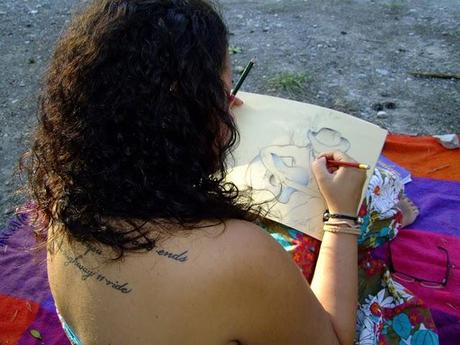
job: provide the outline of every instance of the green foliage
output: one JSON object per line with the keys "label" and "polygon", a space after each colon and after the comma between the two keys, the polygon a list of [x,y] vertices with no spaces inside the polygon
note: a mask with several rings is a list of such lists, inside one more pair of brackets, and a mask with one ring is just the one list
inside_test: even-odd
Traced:
{"label": "green foliage", "polygon": [[244,50],[240,47],[236,46],[232,46],[228,48],[229,54],[232,55],[241,53]]}
{"label": "green foliage", "polygon": [[303,91],[307,83],[311,81],[312,77],[306,73],[283,72],[276,75],[269,80],[269,85],[270,87],[279,91],[285,91],[291,94],[299,93]]}

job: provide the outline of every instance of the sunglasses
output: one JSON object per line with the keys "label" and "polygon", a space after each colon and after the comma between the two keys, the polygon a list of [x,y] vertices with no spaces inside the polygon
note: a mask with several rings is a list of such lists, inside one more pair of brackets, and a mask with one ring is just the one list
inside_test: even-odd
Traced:
{"label": "sunglasses", "polygon": [[444,288],[447,284],[450,273],[450,270],[452,267],[447,249],[440,246],[436,247],[445,254],[446,258],[446,266],[444,278],[440,281],[424,279],[407,274],[397,270],[394,266],[392,258],[391,248],[391,244],[389,242],[388,246],[389,250],[389,269],[391,274],[392,272],[392,277],[400,281],[413,283],[416,282],[422,286],[428,288]]}

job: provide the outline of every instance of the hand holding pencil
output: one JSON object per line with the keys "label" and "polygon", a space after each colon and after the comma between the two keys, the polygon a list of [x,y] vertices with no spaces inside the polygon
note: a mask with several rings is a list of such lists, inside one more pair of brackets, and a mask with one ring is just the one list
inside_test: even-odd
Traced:
{"label": "hand holding pencil", "polygon": [[[319,158],[312,163],[312,170],[322,194],[326,201],[329,211],[332,213],[355,216],[361,199],[362,190],[366,177],[365,170],[369,169],[368,165],[356,162],[343,152],[326,152],[321,154]],[[255,59],[251,59],[229,96],[230,105],[237,105],[235,96],[255,63]]]}
{"label": "hand holding pencil", "polygon": [[370,170],[370,166],[366,164],[360,163],[349,162],[339,161],[328,159],[327,160],[327,165],[330,167],[348,167],[366,170]]}
{"label": "hand holding pencil", "polygon": [[[333,213],[355,216],[357,212],[361,198],[362,190],[366,177],[365,169],[348,168],[350,164],[356,165],[358,163],[344,153],[336,151],[322,153],[312,164],[312,171],[321,192],[327,204],[329,211]],[[328,162],[334,161],[340,163],[342,166],[328,164]],[[345,168],[343,163],[347,163]]]}

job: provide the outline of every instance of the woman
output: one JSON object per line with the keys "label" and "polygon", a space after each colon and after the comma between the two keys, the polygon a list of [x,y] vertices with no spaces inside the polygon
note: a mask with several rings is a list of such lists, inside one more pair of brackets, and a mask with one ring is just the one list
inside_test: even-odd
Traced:
{"label": "woman", "polygon": [[[66,332],[75,344],[349,344],[353,343],[357,295],[357,240],[354,220],[331,221],[325,233],[314,279],[310,287],[291,259],[275,241],[253,222],[257,217],[257,209],[246,202],[235,186],[224,183],[225,159],[236,142],[237,130],[230,112],[231,67],[228,57],[228,32],[214,6],[205,0],[99,0],[90,5],[70,26],[57,45],[43,90],[38,127],[28,159],[24,162],[29,174],[29,185],[39,212],[48,219],[48,272],[51,289]],[[365,175],[357,169],[328,170],[325,157],[352,162],[352,158],[338,152],[323,153],[313,164],[313,172],[331,213],[355,216]]]}

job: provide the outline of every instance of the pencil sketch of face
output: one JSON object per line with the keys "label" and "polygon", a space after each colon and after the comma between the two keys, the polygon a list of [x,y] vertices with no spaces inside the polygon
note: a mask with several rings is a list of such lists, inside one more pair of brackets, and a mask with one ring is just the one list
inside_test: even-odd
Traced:
{"label": "pencil sketch of face", "polygon": [[338,151],[347,152],[350,148],[350,142],[345,138],[341,135],[341,133],[333,129],[327,128],[322,128],[317,131],[308,130],[307,137],[311,145],[313,152],[313,156],[316,158],[321,152],[330,151]]}
{"label": "pencil sketch of face", "polygon": [[242,190],[249,190],[252,199],[267,211],[267,218],[279,222],[320,239],[322,235],[322,216],[326,206],[310,167],[320,154],[326,151],[338,151],[345,152],[356,159],[365,162],[374,167],[383,144],[387,132],[375,126],[340,112],[308,104],[267,96],[241,92],[240,96],[244,98],[245,105],[234,109],[235,116],[240,130],[240,144],[234,152],[235,161],[229,170],[228,181],[233,182]]}
{"label": "pencil sketch of face", "polygon": [[247,173],[247,183],[255,190],[263,190],[271,192],[276,200],[281,203],[286,204],[290,201],[292,194],[296,192],[301,192],[312,198],[319,197],[319,192],[310,186],[312,178],[310,169],[311,163],[321,152],[328,151],[339,150],[345,152],[350,148],[350,144],[348,140],[341,136],[340,132],[334,130],[329,128],[322,128],[317,131],[308,130],[307,134],[308,142],[306,145],[300,146],[294,144],[282,145],[273,145],[262,148],[257,156],[253,159],[249,165]]}
{"label": "pencil sketch of face", "polygon": [[255,190],[265,190],[271,192],[278,202],[284,203],[288,203],[292,194],[298,190],[307,194],[318,194],[309,187],[311,176],[309,168],[310,164],[310,156],[311,149],[310,145],[305,146],[287,145],[273,145],[262,148],[249,165],[247,172],[247,182]]}

